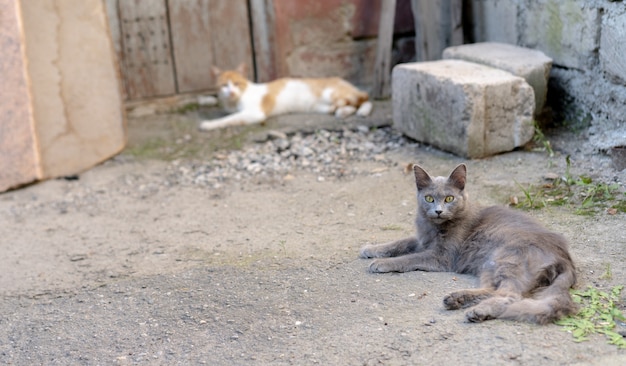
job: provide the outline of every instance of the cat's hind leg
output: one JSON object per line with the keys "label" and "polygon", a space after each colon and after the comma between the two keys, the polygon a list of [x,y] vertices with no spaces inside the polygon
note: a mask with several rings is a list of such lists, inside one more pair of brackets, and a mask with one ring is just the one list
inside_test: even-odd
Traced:
{"label": "cat's hind leg", "polygon": [[510,305],[520,300],[520,297],[513,294],[495,294],[494,296],[481,302],[468,310],[465,315],[467,320],[470,322],[481,322],[487,320],[499,318],[502,316]]}
{"label": "cat's hind leg", "polygon": [[522,294],[528,287],[528,278],[521,273],[518,273],[518,269],[512,269],[511,264],[507,263],[500,266],[493,271],[486,271],[482,273],[480,278],[482,286],[492,286],[495,288],[491,292],[491,296],[476,303],[475,306],[468,310],[465,315],[467,320],[471,322],[481,322],[487,320],[499,318],[504,314],[508,307],[522,299]]}
{"label": "cat's hind leg", "polygon": [[575,282],[575,273],[572,266],[564,269],[561,273],[557,275],[550,285],[534,292],[531,298],[525,298],[515,302],[506,307],[505,311],[498,318],[532,322],[539,324],[546,324],[576,312],[576,306],[570,295],[569,290]]}
{"label": "cat's hind leg", "polygon": [[366,117],[370,115],[372,111],[373,107],[372,103],[370,101],[366,101],[360,105],[356,112],[356,115],[362,117]]}
{"label": "cat's hind leg", "polygon": [[349,116],[354,114],[356,112],[356,108],[354,106],[348,105],[344,105],[346,106],[338,107],[335,111],[335,116],[339,118],[345,118]]}
{"label": "cat's hind leg", "polygon": [[494,290],[489,288],[479,288],[477,289],[472,289],[457,291],[450,294],[444,297],[443,301],[444,305],[447,310],[453,310],[475,306],[484,300],[491,298],[494,294]]}
{"label": "cat's hind leg", "polygon": [[371,102],[367,101],[362,104],[357,108],[351,105],[346,105],[337,107],[335,111],[335,116],[339,118],[344,118],[349,116],[355,114],[360,117],[367,117],[371,112],[373,108]]}

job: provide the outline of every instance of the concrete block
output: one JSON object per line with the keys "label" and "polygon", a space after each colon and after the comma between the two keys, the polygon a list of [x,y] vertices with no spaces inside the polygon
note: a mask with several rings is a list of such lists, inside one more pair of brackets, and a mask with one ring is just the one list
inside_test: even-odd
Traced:
{"label": "concrete block", "polygon": [[103,2],[99,0],[30,1],[0,0],[0,45],[4,52],[0,60],[0,140],[0,191],[41,179],[76,174],[118,153],[125,146],[125,123],[120,81],[112,43],[109,35]]}
{"label": "concrete block", "polygon": [[532,88],[521,78],[504,71],[478,64],[460,60],[443,60],[439,61],[403,64],[395,66],[392,73],[392,97],[394,126],[410,137],[464,157],[480,158],[512,150],[525,144],[531,139],[534,133],[533,123],[534,95]]}
{"label": "concrete block", "polygon": [[507,44],[499,43],[485,42],[446,48],[443,53],[443,59],[459,59],[491,66],[511,73],[514,75],[524,78],[529,85],[533,88],[535,96],[535,115],[541,113],[546,100],[549,76],[553,60],[540,51],[525,48]]}
{"label": "concrete block", "polygon": [[602,32],[600,52],[600,58],[603,70],[614,78],[619,78],[622,82],[626,82],[626,60],[623,55],[626,55],[626,42],[623,41],[626,39],[626,12],[619,15],[609,14],[604,17],[602,24]]}
{"label": "concrete block", "polygon": [[528,47],[541,50],[554,60],[555,65],[585,70],[597,63],[597,50],[599,46],[601,18],[600,9],[575,1],[547,0],[538,0],[528,3],[525,12],[525,26],[520,28],[521,38],[521,44]]}

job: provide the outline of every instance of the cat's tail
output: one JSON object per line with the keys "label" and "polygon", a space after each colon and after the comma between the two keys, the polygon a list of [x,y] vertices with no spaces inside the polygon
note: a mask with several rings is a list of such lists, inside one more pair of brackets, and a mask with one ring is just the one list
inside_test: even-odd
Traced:
{"label": "cat's tail", "polygon": [[497,318],[531,322],[539,324],[546,324],[557,320],[563,317],[574,313],[577,309],[575,304],[572,299],[569,291],[576,281],[574,268],[569,265],[566,269],[559,273],[550,285],[536,292],[532,297],[519,300],[508,305],[503,313]]}

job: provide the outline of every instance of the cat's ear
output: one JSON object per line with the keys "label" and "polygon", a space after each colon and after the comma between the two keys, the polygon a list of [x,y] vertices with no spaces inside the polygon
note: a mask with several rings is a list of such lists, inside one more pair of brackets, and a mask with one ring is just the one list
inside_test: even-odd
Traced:
{"label": "cat's ear", "polygon": [[415,164],[414,163],[413,167],[416,183],[418,190],[424,189],[425,188],[429,186],[432,182],[432,180],[430,176],[424,169],[419,166]]}
{"label": "cat's ear", "polygon": [[211,65],[211,72],[216,78],[220,73],[221,75],[222,70],[217,67],[213,65]]}
{"label": "cat's ear", "polygon": [[452,171],[448,179],[448,180],[452,185],[460,190],[463,190],[465,186],[466,182],[466,173],[467,169],[465,164],[460,164]]}
{"label": "cat's ear", "polygon": [[222,70],[216,66],[212,65],[211,66],[211,74],[212,72],[213,76],[217,76],[222,73]]}
{"label": "cat's ear", "polygon": [[241,62],[236,69],[236,71],[245,76],[246,74],[247,67],[245,63],[246,62]]}

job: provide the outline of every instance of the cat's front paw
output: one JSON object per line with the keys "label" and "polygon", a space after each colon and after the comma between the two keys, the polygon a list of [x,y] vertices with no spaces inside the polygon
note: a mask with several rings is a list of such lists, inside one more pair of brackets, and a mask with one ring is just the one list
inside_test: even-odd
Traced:
{"label": "cat's front paw", "polygon": [[369,268],[369,272],[374,273],[382,273],[395,272],[399,270],[396,267],[393,262],[388,259],[376,259],[370,264]]}
{"label": "cat's front paw", "polygon": [[200,130],[205,131],[209,131],[218,128],[217,124],[211,121],[204,121],[200,123],[199,128]]}
{"label": "cat's front paw", "polygon": [[362,247],[361,247],[359,251],[359,257],[362,258],[373,258],[375,257],[374,246],[372,245],[366,245]]}

